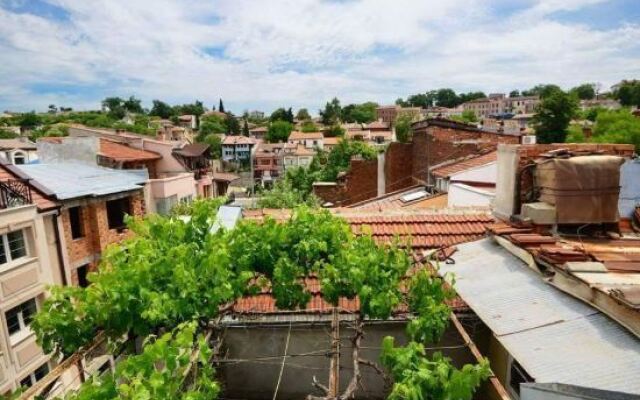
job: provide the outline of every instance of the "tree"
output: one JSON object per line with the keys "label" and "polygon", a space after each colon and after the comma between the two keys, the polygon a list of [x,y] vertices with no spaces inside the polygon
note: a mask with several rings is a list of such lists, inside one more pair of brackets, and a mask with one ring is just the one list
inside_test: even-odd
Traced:
{"label": "tree", "polygon": [[149,113],[149,115],[153,116],[157,116],[164,119],[168,119],[175,115],[174,109],[168,104],[162,101],[158,100],[153,100],[153,105]]}
{"label": "tree", "polygon": [[222,99],[220,97],[219,102],[218,111],[224,113],[225,111],[225,110]]}
{"label": "tree", "polygon": [[596,92],[595,87],[596,85],[592,83],[585,83],[571,89],[569,93],[576,96],[579,100],[591,100],[595,98]]}
{"label": "tree", "polygon": [[556,85],[552,84],[539,84],[534,87],[528,90],[522,91],[522,96],[538,96],[541,98],[543,98],[553,94],[559,91],[562,91],[560,87]]}
{"label": "tree", "polygon": [[323,124],[328,126],[335,125],[340,123],[340,118],[342,113],[342,109],[340,103],[338,99],[334,97],[331,101],[326,103],[324,110],[320,110],[319,113]]}
{"label": "tree", "polygon": [[124,100],[122,105],[124,109],[128,112],[137,114],[141,114],[145,112],[144,111],[141,104],[141,100],[134,97],[135,96],[131,96],[126,100]]}
{"label": "tree", "polygon": [[22,114],[19,119],[18,124],[22,131],[28,131],[33,129],[37,127],[41,122],[41,118],[33,111],[31,112]]}
{"label": "tree", "polygon": [[225,120],[227,131],[230,135],[239,135],[241,130],[240,124],[237,118],[231,113],[227,113],[227,117]]}
{"label": "tree", "polygon": [[603,110],[599,112],[593,130],[593,141],[600,143],[611,143],[632,144],[636,147],[636,152],[640,152],[640,118],[636,117],[627,110]]}
{"label": "tree", "polygon": [[303,121],[310,120],[311,118],[311,116],[306,108],[303,108],[299,109],[296,115],[296,119],[299,121]]}
{"label": "tree", "polygon": [[438,106],[452,108],[450,107],[455,107],[460,104],[460,100],[456,93],[452,89],[446,88],[442,88],[444,89],[439,89],[436,93],[436,103]]}
{"label": "tree", "polygon": [[222,134],[227,132],[227,127],[224,119],[216,115],[212,115],[207,117],[202,120],[198,129],[199,135],[200,136],[204,137],[210,134]]}
{"label": "tree", "polygon": [[618,83],[618,88],[614,91],[613,95],[615,99],[619,100],[623,106],[633,106],[640,107],[640,80],[623,80],[619,85]]}
{"label": "tree", "polygon": [[[292,184],[290,179],[285,178],[276,181],[272,188],[263,192],[258,201],[258,207],[265,208],[274,208],[278,209],[287,208],[293,208],[305,204],[312,207],[319,205],[319,199],[309,191],[300,190],[295,188]],[[287,175],[295,173],[305,173],[306,169],[302,167],[297,167],[292,169],[287,169]]]}
{"label": "tree", "polygon": [[243,119],[243,123],[242,134],[247,137],[250,135],[248,123],[247,119]]}
{"label": "tree", "polygon": [[270,119],[269,117],[270,122],[280,121],[284,121],[293,124],[293,117],[292,112],[290,107],[287,111],[287,109],[281,107],[277,109],[271,114]]}
{"label": "tree", "polygon": [[16,138],[19,136],[17,134],[11,131],[0,127],[0,139],[11,139]]}
{"label": "tree", "polygon": [[520,97],[520,91],[516,89],[517,90],[513,90],[509,93],[509,97],[511,98],[516,97]]}
{"label": "tree", "polygon": [[293,125],[286,121],[281,120],[277,120],[277,121],[270,123],[265,137],[268,143],[277,143],[286,142],[290,134],[293,130]]}
{"label": "tree", "polygon": [[475,92],[461,93],[458,97],[459,104],[478,99],[485,98],[487,97],[484,92],[480,91]]}
{"label": "tree", "polygon": [[[110,247],[103,255],[102,266],[89,276],[88,288],[55,287],[31,325],[45,351],[68,355],[93,341],[97,330],[101,330],[112,346],[122,344],[123,338],[144,339],[142,353],[125,356],[113,373],[89,380],[82,385],[74,400],[139,399],[162,399],[201,400],[214,398],[219,389],[210,366],[211,350],[201,334],[202,330],[229,312],[237,299],[270,287],[277,307],[283,310],[305,308],[312,296],[300,281],[312,274],[318,276],[324,301],[336,308],[342,298],[358,298],[359,309],[353,320],[351,376],[343,392],[333,398],[349,399],[355,397],[361,378],[360,366],[377,366],[374,361],[364,359],[360,351],[365,319],[386,320],[402,305],[415,316],[407,325],[408,345],[395,347],[392,338],[384,338],[382,362],[396,379],[391,393],[400,398],[469,399],[474,390],[491,372],[485,363],[456,370],[447,358],[424,352],[424,347],[437,342],[446,329],[451,311],[445,301],[452,298],[451,280],[437,275],[424,268],[413,268],[408,252],[396,244],[378,245],[369,235],[355,236],[345,221],[326,211],[299,208],[283,223],[268,218],[260,223],[249,220],[240,221],[233,230],[213,230],[216,210],[223,201],[197,200],[188,211],[189,219],[150,215],[144,219],[128,220],[129,227],[135,235],[120,245]],[[184,377],[191,365],[195,370],[194,382],[183,389]]]}
{"label": "tree", "polygon": [[538,143],[563,143],[567,135],[567,129],[571,120],[576,113],[578,106],[577,98],[564,92],[560,89],[555,89],[550,93],[545,95],[540,103],[537,107],[536,112],[532,120],[533,125],[536,133]]}
{"label": "tree", "polygon": [[125,116],[126,112],[125,108],[123,106],[124,100],[119,97],[106,97],[102,102],[102,106],[108,113],[111,118],[117,119],[121,119]]}
{"label": "tree", "polygon": [[352,122],[361,123],[368,123],[376,120],[376,110],[379,104],[372,102],[368,102],[360,104],[351,104],[344,107],[341,112],[341,121],[352,123]]}
{"label": "tree", "polygon": [[52,114],[56,114],[58,110],[55,104],[49,104],[48,109],[48,113]]}
{"label": "tree", "polygon": [[185,104],[178,106],[174,106],[175,114],[184,115],[196,115],[196,126],[199,126],[200,121],[200,117],[207,111],[202,102],[197,100],[193,103]]}
{"label": "tree", "polygon": [[345,133],[345,130],[338,124],[334,124],[326,129],[324,133],[325,137],[343,137]]}
{"label": "tree", "polygon": [[218,160],[221,156],[221,144],[222,142],[221,135],[213,133],[203,136],[198,135],[198,142],[209,144],[209,148],[213,158]]}
{"label": "tree", "polygon": [[411,125],[413,121],[411,116],[406,114],[402,114],[396,118],[394,127],[395,127],[396,140],[402,143],[408,143],[411,141],[412,133],[411,129]]}
{"label": "tree", "polygon": [[477,117],[474,111],[472,110],[464,110],[461,115],[461,119],[463,122],[470,123],[474,123],[478,121]]}
{"label": "tree", "polygon": [[313,132],[317,132],[319,130],[318,129],[315,123],[311,120],[306,120],[302,123],[301,127],[301,131],[307,133]]}

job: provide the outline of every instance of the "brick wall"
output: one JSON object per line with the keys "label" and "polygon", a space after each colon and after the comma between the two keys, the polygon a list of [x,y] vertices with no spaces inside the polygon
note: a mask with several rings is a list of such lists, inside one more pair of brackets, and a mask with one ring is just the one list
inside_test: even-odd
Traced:
{"label": "brick wall", "polygon": [[395,142],[388,146],[385,156],[385,192],[388,193],[400,190],[413,185],[412,173],[413,167],[413,159],[412,155],[414,145]]}
{"label": "brick wall", "polygon": [[[102,251],[110,244],[120,242],[132,234],[127,230],[120,232],[115,229],[109,229],[108,225],[106,205],[106,200],[99,200],[81,205],[81,223],[83,236],[77,239],[72,238],[70,219],[68,208],[62,211],[62,224],[69,264],[71,279],[71,283],[75,285],[78,283],[77,268],[88,263],[90,272],[95,270]],[[146,214],[143,193],[137,193],[129,197],[131,213],[135,216],[140,216]]]}
{"label": "brick wall", "polygon": [[345,199],[342,205],[347,205],[372,198],[377,196],[377,176],[378,162],[375,158],[374,160],[352,160],[350,168],[345,177]]}
{"label": "brick wall", "polygon": [[322,200],[323,203],[329,202],[337,206],[341,206],[345,198],[344,188],[344,184],[340,183],[325,184],[326,183],[321,185],[313,185],[313,193]]}

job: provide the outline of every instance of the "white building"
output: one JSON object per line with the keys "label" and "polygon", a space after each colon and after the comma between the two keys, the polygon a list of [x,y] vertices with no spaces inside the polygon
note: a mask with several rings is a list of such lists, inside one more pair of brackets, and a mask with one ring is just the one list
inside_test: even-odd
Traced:
{"label": "white building", "polygon": [[232,136],[228,135],[223,139],[221,149],[222,147],[222,161],[246,161],[250,160],[252,150],[256,144],[255,139],[243,136]]}

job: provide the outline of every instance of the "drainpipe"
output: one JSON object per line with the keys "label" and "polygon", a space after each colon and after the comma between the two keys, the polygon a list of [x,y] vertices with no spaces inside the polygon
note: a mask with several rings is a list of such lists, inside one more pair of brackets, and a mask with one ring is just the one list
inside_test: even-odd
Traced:
{"label": "drainpipe", "polygon": [[63,286],[68,286],[68,282],[66,274],[66,270],[64,261],[62,245],[60,231],[58,223],[58,218],[60,214],[60,210],[59,207],[55,214],[53,214],[53,218],[54,230],[56,242],[57,253],[62,282]]}

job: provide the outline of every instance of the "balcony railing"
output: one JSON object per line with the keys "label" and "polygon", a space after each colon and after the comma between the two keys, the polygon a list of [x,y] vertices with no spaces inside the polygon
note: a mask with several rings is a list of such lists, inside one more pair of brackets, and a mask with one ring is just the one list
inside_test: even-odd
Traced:
{"label": "balcony railing", "polygon": [[25,180],[11,179],[1,182],[0,183],[0,209],[5,209],[30,204],[32,203],[32,199],[30,187]]}

